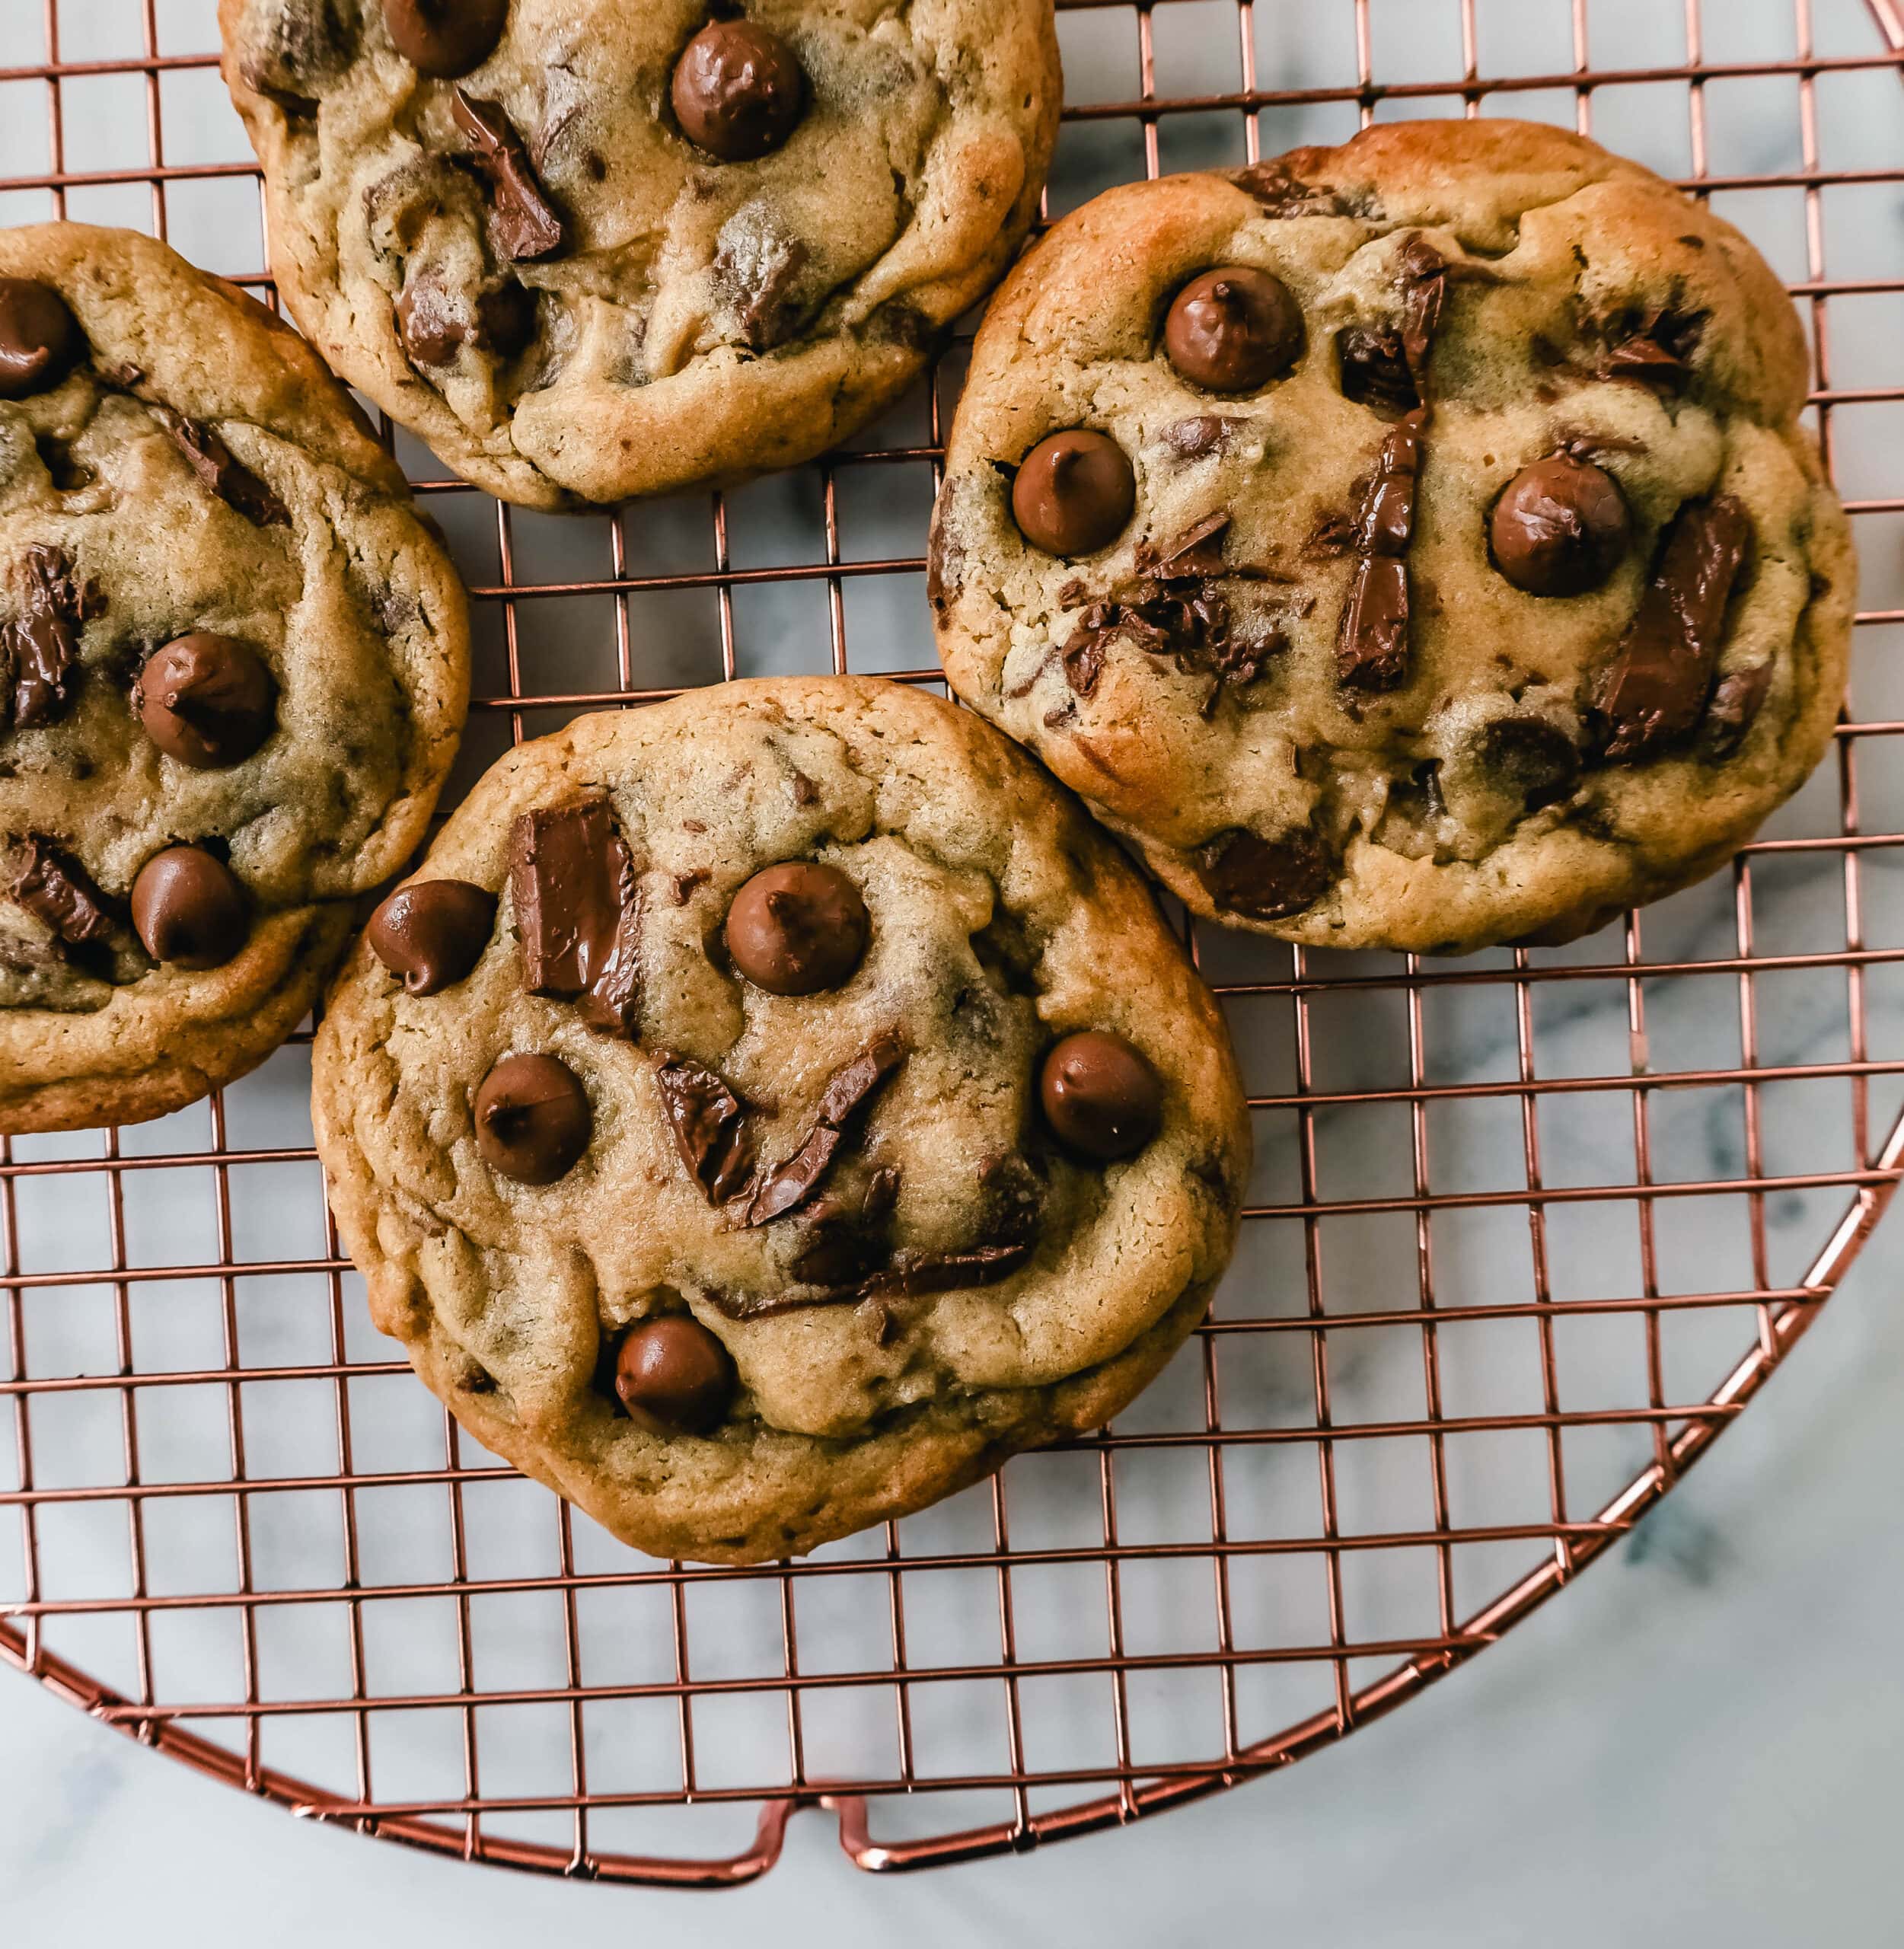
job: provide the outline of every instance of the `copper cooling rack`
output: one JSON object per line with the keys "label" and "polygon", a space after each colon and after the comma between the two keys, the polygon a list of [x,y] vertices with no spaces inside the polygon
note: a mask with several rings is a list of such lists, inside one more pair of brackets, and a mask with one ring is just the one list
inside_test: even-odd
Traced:
{"label": "copper cooling rack", "polygon": [[[1887,1051],[1885,1003],[1904,991],[1904,808],[1890,742],[1904,733],[1903,14],[1893,0],[1059,0],[1070,102],[1049,201],[1054,215],[1128,176],[1246,160],[1395,114],[1528,113],[1587,129],[1684,180],[1759,240],[1801,301],[1816,357],[1812,416],[1856,518],[1866,571],[1855,681],[1833,760],[1727,875],[1574,946],[1428,964],[1193,936],[1244,1051],[1261,1156],[1239,1257],[1204,1330],[1113,1431],[1011,1465],[996,1482],[796,1564],[719,1571],[640,1558],[467,1443],[373,1333],[325,1211],[305,1109],[308,1036],[218,1099],[154,1126],[0,1145],[0,1656],[107,1724],[246,1791],[387,1839],[523,1868],[648,1883],[732,1884],[770,1868],[793,1810],[826,1805],[860,1867],[894,1869],[1004,1852],[1131,1820],[1287,1764],[1397,1705],[1494,1640],[1634,1528],[1753,1396],[1810,1325],[1892,1196],[1904,1158],[1904,1048]],[[742,491],[564,522],[516,513],[454,482],[398,436],[478,598],[478,698],[460,780],[579,709],[633,703],[738,674],[830,667],[934,681],[920,557],[959,347],[853,451]],[[217,80],[213,0],[0,1],[0,222],[62,215],[144,226],[268,296],[254,171]]]}

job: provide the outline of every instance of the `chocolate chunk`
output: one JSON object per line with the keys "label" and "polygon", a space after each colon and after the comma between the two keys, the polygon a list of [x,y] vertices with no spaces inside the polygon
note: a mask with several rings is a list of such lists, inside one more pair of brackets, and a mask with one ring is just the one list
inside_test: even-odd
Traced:
{"label": "chocolate chunk", "polygon": [[46,284],[25,279],[0,276],[0,399],[19,399],[57,385],[85,352],[86,341],[62,295]]}
{"label": "chocolate chunk", "polygon": [[926,584],[928,601],[936,612],[942,614],[960,592],[965,562],[964,549],[948,530],[946,509],[948,498],[942,496],[935,506],[930,529],[926,562]]}
{"label": "chocolate chunk", "polygon": [[695,892],[701,886],[709,883],[712,876],[709,869],[697,868],[670,876],[670,888],[675,904],[678,907],[685,905]]}
{"label": "chocolate chunk", "polygon": [[722,1204],[742,1189],[752,1170],[757,1147],[746,1106],[718,1074],[691,1057],[665,1057],[656,1070],[656,1083],[678,1151],[690,1172],[701,1185],[710,1204]]}
{"label": "chocolate chunk", "polygon": [[1749,515],[1737,498],[1721,496],[1683,508],[1666,533],[1656,566],[1611,665],[1598,685],[1594,703],[1606,722],[1606,758],[1617,763],[1647,757],[1692,730],[1704,713],[1723,640],[1726,611],[1733,589],[1752,553],[1753,533]]}
{"label": "chocolate chunk", "polygon": [[[1230,180],[1253,197],[1269,217],[1277,219],[1363,214],[1367,199],[1349,196],[1327,185],[1310,183],[1294,174],[1289,158],[1278,158],[1263,161],[1232,173]],[[1294,152],[1298,155],[1315,155],[1315,151]]]}
{"label": "chocolate chunk", "polygon": [[1247,421],[1215,415],[1201,415],[1182,419],[1164,427],[1160,438],[1181,459],[1194,459],[1223,448],[1234,432],[1247,426]]}
{"label": "chocolate chunk", "polygon": [[1303,350],[1307,335],[1300,307],[1282,281],[1268,272],[1245,266],[1229,266],[1205,273],[1190,282],[1176,295],[1166,317],[1162,338],[1169,362],[1185,379],[1214,392],[1239,393],[1256,390],[1290,370]]}
{"label": "chocolate chunk", "polygon": [[534,293],[523,285],[511,279],[481,292],[477,297],[475,344],[501,359],[511,359],[521,355],[534,340],[538,326],[537,302]]}
{"label": "chocolate chunk", "polygon": [[1739,748],[1757,716],[1769,689],[1774,666],[1769,661],[1728,672],[1714,686],[1700,739],[1700,755],[1714,761],[1729,757]]}
{"label": "chocolate chunk", "polygon": [[838,868],[815,862],[792,861],[767,868],[745,883],[729,908],[726,925],[726,947],[736,968],[752,984],[778,997],[806,996],[840,987],[850,978],[864,957],[869,937],[870,917],[857,885]]}
{"label": "chocolate chunk", "polygon": [[706,1435],[725,1418],[738,1387],[735,1366],[720,1340],[690,1316],[667,1315],[642,1321],[630,1329],[616,1351],[614,1391],[633,1422],[653,1434]]}
{"label": "chocolate chunk", "polygon": [[1065,1036],[1048,1052],[1041,1073],[1040,1099],[1048,1122],[1066,1144],[1095,1159],[1107,1162],[1131,1157],[1148,1144],[1161,1124],[1162,1096],[1156,1075],[1146,1059],[1124,1038],[1102,1032],[1086,1031]]}
{"label": "chocolate chunk", "polygon": [[158,649],[144,666],[132,692],[132,702],[148,738],[159,750],[193,770],[216,770],[234,765],[255,752],[274,729],[276,684],[269,669],[250,646],[231,637],[203,631],[174,640]]}
{"label": "chocolate chunk", "polygon": [[960,1252],[924,1252],[900,1255],[891,1266],[864,1281],[856,1297],[864,1298],[895,1298],[920,1297],[965,1287],[990,1285],[1009,1277],[1029,1261],[1035,1247],[1028,1242],[984,1246]]}
{"label": "chocolate chunk", "polygon": [[1232,523],[1227,512],[1218,511],[1204,517],[1182,533],[1163,542],[1141,541],[1134,552],[1134,566],[1136,574],[1165,583],[1199,580],[1223,576],[1226,569],[1222,540]]}
{"label": "chocolate chunk", "polygon": [[1489,519],[1491,559],[1504,578],[1522,591],[1539,597],[1572,598],[1601,587],[1617,568],[1631,541],[1631,518],[1618,484],[1609,473],[1583,458],[1563,453],[1536,462],[1519,472],[1497,499]]}
{"label": "chocolate chunk", "polygon": [[696,146],[726,162],[755,160],[783,145],[800,120],[806,100],[805,78],[792,48],[780,35],[759,23],[742,18],[713,21],[690,40],[677,64],[671,87],[671,101],[681,130]]}
{"label": "chocolate chunk", "polygon": [[405,354],[413,364],[439,368],[449,365],[471,335],[470,322],[456,296],[438,276],[427,272],[408,279],[394,307]]}
{"label": "chocolate chunk", "polygon": [[1578,781],[1581,758],[1574,742],[1558,726],[1544,718],[1530,715],[1498,718],[1484,726],[1475,741],[1475,754],[1481,768],[1520,795],[1530,812],[1568,796]]}
{"label": "chocolate chunk", "polygon": [[515,1181],[537,1187],[553,1184],[567,1174],[585,1153],[592,1136],[592,1112],[585,1089],[573,1071],[555,1056],[521,1053],[503,1058],[492,1068],[478,1089],[473,1109],[478,1152],[493,1171]]}
{"label": "chocolate chunk", "polygon": [[547,257],[563,247],[568,239],[563,222],[539,183],[518,135],[498,104],[475,99],[459,85],[454,92],[451,110],[456,126],[467,142],[471,161],[490,182],[491,190],[490,241],[498,256],[512,263]]}
{"label": "chocolate chunk", "polygon": [[253,471],[237,459],[214,430],[161,404],[150,404],[149,410],[190,463],[207,489],[225,501],[254,527],[291,526],[290,512],[273,490]]}
{"label": "chocolate chunk", "polygon": [[133,927],[149,954],[161,962],[196,971],[221,967],[239,953],[250,933],[249,902],[243,887],[224,863],[198,847],[175,846],[161,851],[145,863],[133,882],[130,901]]}
{"label": "chocolate chunk", "polygon": [[246,38],[239,68],[245,84],[293,114],[314,115],[324,85],[335,80],[353,57],[359,33],[358,0],[254,0],[245,10]]}
{"label": "chocolate chunk", "polygon": [[452,80],[468,74],[488,59],[499,41],[507,21],[509,0],[383,0],[383,13],[387,31],[397,53],[426,75]]}
{"label": "chocolate chunk", "polygon": [[1131,462],[1120,445],[1106,435],[1089,429],[1073,429],[1047,436],[1026,455],[1013,484],[1012,501],[1014,517],[1028,541],[1048,553],[1067,557],[1094,553],[1115,540],[1129,522],[1135,505],[1135,477]]}
{"label": "chocolate chunk", "polygon": [[1217,908],[1263,922],[1288,917],[1312,906],[1328,888],[1335,876],[1333,863],[1314,832],[1300,829],[1272,842],[1244,828],[1219,834],[1199,850],[1194,861],[1198,874]]}
{"label": "chocolate chunk", "polygon": [[24,614],[0,624],[0,728],[4,728],[10,712],[14,726],[26,729],[53,720],[72,700],[79,677],[80,631],[84,623],[104,613],[104,604],[94,585],[77,578],[69,558],[58,548],[36,544],[26,552],[19,577]]}
{"label": "chocolate chunk", "polygon": [[777,225],[749,220],[724,225],[712,267],[717,291],[733,312],[744,342],[753,352],[770,351],[796,337],[804,313],[797,291],[798,281],[812,257],[807,244]]}
{"label": "chocolate chunk", "polygon": [[1354,326],[1338,333],[1335,341],[1341,391],[1346,399],[1397,417],[1418,409],[1423,402],[1411,370],[1400,330]]}
{"label": "chocolate chunk", "polygon": [[1405,361],[1418,396],[1424,404],[1430,398],[1429,362],[1445,301],[1450,266],[1442,254],[1418,232],[1408,237],[1400,253],[1403,310],[1400,336]]}
{"label": "chocolate chunk", "polygon": [[49,927],[63,946],[79,947],[107,939],[114,927],[103,895],[82,867],[45,837],[35,834],[25,837],[11,876],[1,889],[5,897]]}
{"label": "chocolate chunk", "polygon": [[515,924],[522,948],[525,984],[534,994],[579,1000],[585,1020],[604,1032],[633,1039],[639,1001],[640,899],[632,856],[618,830],[611,802],[603,797],[519,816],[512,832],[511,883]]}
{"label": "chocolate chunk", "polygon": [[464,980],[479,962],[493,933],[498,903],[494,894],[460,879],[419,882],[397,890],[386,898],[373,914],[366,933],[369,943],[382,965],[401,978],[408,993],[419,997],[431,996]]}
{"label": "chocolate chunk", "polygon": [[1692,375],[1690,362],[1703,332],[1705,317],[1656,308],[1643,314],[1635,328],[1615,337],[1596,369],[1596,375],[1604,379],[1632,381],[1644,384],[1665,397],[1683,393]]}
{"label": "chocolate chunk", "polygon": [[745,1221],[750,1228],[766,1224],[796,1208],[814,1192],[836,1156],[856,1116],[905,1059],[906,1048],[898,1035],[887,1032],[875,1037],[863,1053],[834,1074],[824,1088],[811,1128],[793,1153],[758,1180]]}
{"label": "chocolate chunk", "polygon": [[1358,562],[1340,625],[1337,646],[1337,676],[1341,684],[1360,690],[1388,690],[1402,684],[1407,675],[1411,589],[1406,556],[1412,540],[1421,457],[1421,414],[1417,413],[1396,426],[1385,439],[1378,466],[1366,490],[1353,538]]}

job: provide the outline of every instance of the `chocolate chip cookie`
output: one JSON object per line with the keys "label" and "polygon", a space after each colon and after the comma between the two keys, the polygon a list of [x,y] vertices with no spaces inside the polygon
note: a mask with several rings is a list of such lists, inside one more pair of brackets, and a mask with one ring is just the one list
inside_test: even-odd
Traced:
{"label": "chocolate chip cookie", "polygon": [[987,314],[951,438],[928,574],[946,671],[960,694],[1044,759],[1196,913],[1310,944],[1453,952],[1506,940],[1564,939],[1713,870],[1801,783],[1826,749],[1845,681],[1855,572],[1847,522],[1799,420],[1808,367],[1798,320],[1773,273],[1738,231],[1644,170],[1556,129],[1488,120],[1373,126],[1342,148],[1113,190],[1058,224],[1017,270]]}
{"label": "chocolate chip cookie", "polygon": [[413,509],[402,476],[305,343],[260,306],[145,237],[71,224],[0,232],[0,1131],[18,1132],[138,1121],[176,1109],[262,1061],[308,1012],[347,941],[355,898],[397,871],[419,842],[461,732],[468,685],[466,601],[450,562]]}
{"label": "chocolate chip cookie", "polygon": [[314,1052],[314,1119],[342,1235],[368,1281],[373,1315],[474,1435],[643,1549],[721,1562],[771,1559],[914,1509],[978,1478],[1017,1450],[1099,1424],[1132,1399],[1197,1322],[1232,1247],[1250,1151],[1244,1107],[1221,1019],[1134,871],[1042,772],[971,714],[905,687],[840,678],[739,682],[649,709],[588,717],[504,758],[451,817],[417,876],[387,901],[332,991]]}
{"label": "chocolate chip cookie", "polygon": [[806,461],[865,424],[921,369],[942,329],[997,280],[1035,216],[1056,130],[1061,85],[1051,0],[221,0],[227,78],[265,170],[276,274],[289,308],[334,367],[472,481],[508,499],[545,508],[672,491]]}

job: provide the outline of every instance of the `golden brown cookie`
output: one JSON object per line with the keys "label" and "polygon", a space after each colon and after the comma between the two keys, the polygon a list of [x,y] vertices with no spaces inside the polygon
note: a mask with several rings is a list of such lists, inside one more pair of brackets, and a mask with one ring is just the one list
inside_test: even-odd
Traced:
{"label": "golden brown cookie", "polygon": [[950,439],[929,577],[946,671],[959,694],[1045,760],[1196,913],[1312,944],[1457,952],[1506,940],[1564,939],[1711,871],[1805,778],[1826,748],[1845,682],[1855,573],[1847,522],[1799,420],[1808,368],[1798,321],[1772,272],[1738,231],[1647,171],[1552,127],[1486,120],[1378,125],[1339,148],[1113,190],[1057,225],[1013,274],[987,315]]}
{"label": "golden brown cookie", "polygon": [[139,1121],[177,1108],[261,1061],[308,1011],[347,940],[355,899],[399,869],[420,841],[461,730],[468,686],[467,604],[453,568],[361,416],[302,340],[260,306],[146,237],[75,224],[0,232],[0,1131],[28,1131]]}
{"label": "golden brown cookie", "polygon": [[942,330],[997,280],[1035,216],[1057,128],[1061,85],[1051,0],[751,0],[745,9],[696,0],[494,0],[448,9],[431,0],[221,0],[227,78],[266,171],[276,273],[289,308],[334,367],[469,479],[506,499],[544,508],[671,491],[804,461],[864,425],[920,370]]}
{"label": "golden brown cookie", "polygon": [[342,1236],[368,1281],[373,1315],[474,1435],[636,1546],[665,1555],[745,1562],[796,1552],[949,1494],[1020,1449],[1102,1424],[1154,1375],[1199,1318],[1233,1246],[1250,1153],[1243,1102],[1221,1019],[1134,871],[1035,766],[971,715],[906,687],[838,677],[735,683],[652,708],[587,717],[501,760],[451,818],[418,876],[391,898],[333,988],[315,1051],[313,1113]]}

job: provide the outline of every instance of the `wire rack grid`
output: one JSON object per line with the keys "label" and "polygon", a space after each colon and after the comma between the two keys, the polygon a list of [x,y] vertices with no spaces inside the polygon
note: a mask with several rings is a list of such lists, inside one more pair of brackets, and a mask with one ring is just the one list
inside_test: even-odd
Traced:
{"label": "wire rack grid", "polygon": [[[383,1837],[495,1864],[637,1882],[731,1884],[770,1868],[793,1810],[828,1805],[856,1864],[888,1870],[1006,1852],[1131,1820],[1287,1764],[1402,1702],[1496,1638],[1632,1530],[1747,1403],[1808,1326],[1885,1207],[1904,1166],[1904,791],[1886,777],[1884,742],[1904,733],[1904,375],[1896,367],[1904,273],[1903,18],[1894,0],[1058,0],[1069,95],[1049,213],[1131,176],[1247,160],[1396,114],[1529,113],[1592,131],[1711,198],[1766,248],[1801,303],[1816,356],[1813,423],[1856,516],[1866,570],[1854,685],[1833,759],[1730,872],[1565,950],[1501,951],[1456,964],[1300,952],[1189,930],[1243,1052],[1261,1156],[1239,1258],[1204,1329],[1114,1430],[1014,1463],[990,1484],[794,1565],[714,1571],[640,1558],[469,1444],[372,1333],[326,1211],[307,1121],[308,1035],[221,1096],[153,1126],[0,1144],[0,1497],[18,1542],[0,1549],[0,1656],[104,1722],[247,1791]],[[731,676],[830,666],[934,681],[920,553],[965,340],[911,398],[847,452],[745,490],[569,521],[515,512],[464,486],[396,435],[477,597],[477,694],[459,786],[513,738]],[[32,59],[0,71],[0,222],[63,215],[145,227],[269,298],[254,170],[217,80],[212,0],[6,0]]]}

